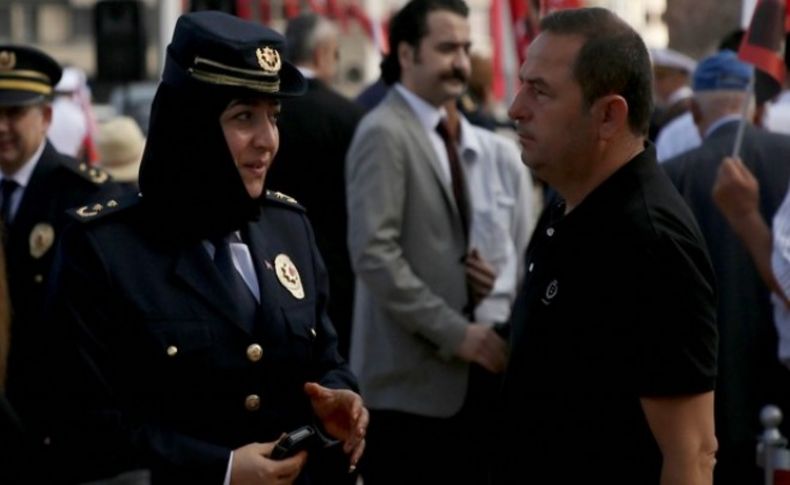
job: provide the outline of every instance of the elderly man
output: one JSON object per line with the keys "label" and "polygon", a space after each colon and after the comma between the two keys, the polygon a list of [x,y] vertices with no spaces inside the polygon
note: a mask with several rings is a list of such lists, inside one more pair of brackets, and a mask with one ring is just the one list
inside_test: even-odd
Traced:
{"label": "elderly man", "polygon": [[[760,431],[757,419],[761,407],[771,401],[787,409],[790,404],[790,375],[776,357],[776,337],[773,331],[770,291],[763,281],[747,250],[715,205],[711,192],[723,157],[731,155],[744,103],[755,105],[748,88],[752,67],[738,60],[736,52],[724,50],[701,61],[693,77],[694,96],[692,107],[695,122],[703,141],[701,146],[669,160],[662,165],[694,214],[706,240],[716,274],[720,296],[717,309],[720,345],[716,407],[717,428],[720,447],[716,476],[717,484],[753,483],[759,477],[754,458],[754,438]],[[783,200],[790,177],[790,137],[769,132],[747,123],[744,133],[740,156],[761,186],[758,210],[765,220],[771,220]],[[785,423],[784,432],[790,431]]]}

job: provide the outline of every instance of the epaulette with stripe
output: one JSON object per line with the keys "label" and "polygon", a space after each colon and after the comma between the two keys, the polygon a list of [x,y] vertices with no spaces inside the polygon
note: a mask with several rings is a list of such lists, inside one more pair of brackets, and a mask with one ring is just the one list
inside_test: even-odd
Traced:
{"label": "epaulette with stripe", "polygon": [[305,208],[299,204],[297,200],[287,195],[277,191],[266,190],[266,199],[269,201],[275,202],[285,206],[303,211],[305,211]]}

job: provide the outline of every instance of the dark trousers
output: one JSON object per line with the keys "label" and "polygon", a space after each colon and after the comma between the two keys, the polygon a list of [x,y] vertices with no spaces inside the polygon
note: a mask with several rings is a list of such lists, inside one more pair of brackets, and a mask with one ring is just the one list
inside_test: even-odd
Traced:
{"label": "dark trousers", "polygon": [[480,485],[488,483],[488,469],[491,426],[491,408],[499,380],[476,366],[470,374],[470,388],[463,408],[454,416],[447,418],[434,418],[396,411],[370,409],[370,425],[366,437],[366,451],[360,464],[364,485],[435,485],[442,484],[465,485]]}

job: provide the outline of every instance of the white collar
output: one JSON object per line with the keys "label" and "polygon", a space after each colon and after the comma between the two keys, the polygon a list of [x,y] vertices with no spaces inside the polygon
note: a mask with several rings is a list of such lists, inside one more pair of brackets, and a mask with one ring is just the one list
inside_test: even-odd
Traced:
{"label": "white collar", "polygon": [[0,172],[0,180],[7,179],[13,180],[18,183],[22,187],[27,187],[33,172],[41,156],[46,145],[46,137],[31,157],[23,164],[21,168],[12,175],[8,176]]}
{"label": "white collar", "polygon": [[723,125],[732,121],[740,120],[741,116],[737,114],[731,114],[722,117],[718,119],[709,126],[705,133],[703,138],[706,138],[710,136],[719,128]]}
{"label": "white collar", "polygon": [[433,132],[441,119],[446,117],[446,110],[442,107],[438,109],[411,91],[400,83],[395,83],[393,87],[401,94],[427,132]]}

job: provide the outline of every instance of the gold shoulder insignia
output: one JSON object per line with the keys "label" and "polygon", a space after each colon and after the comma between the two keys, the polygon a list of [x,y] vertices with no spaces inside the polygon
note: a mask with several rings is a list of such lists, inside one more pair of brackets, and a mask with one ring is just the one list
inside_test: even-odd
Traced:
{"label": "gold shoulder insignia", "polygon": [[93,183],[98,185],[102,185],[110,179],[109,174],[102,169],[97,167],[90,167],[85,163],[81,163],[76,167],[79,174]]}
{"label": "gold shoulder insignia", "polygon": [[125,197],[122,199],[110,199],[103,203],[93,203],[67,211],[75,218],[81,221],[87,221],[95,219],[105,215],[113,213],[130,206],[134,205],[139,197],[134,197],[134,200],[130,197]]}
{"label": "gold shoulder insignia", "polygon": [[266,199],[273,202],[279,203],[288,207],[296,209],[305,210],[303,206],[299,204],[297,200],[290,196],[280,192],[270,190],[266,190]]}

